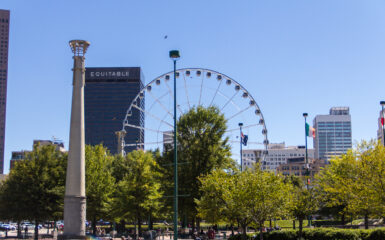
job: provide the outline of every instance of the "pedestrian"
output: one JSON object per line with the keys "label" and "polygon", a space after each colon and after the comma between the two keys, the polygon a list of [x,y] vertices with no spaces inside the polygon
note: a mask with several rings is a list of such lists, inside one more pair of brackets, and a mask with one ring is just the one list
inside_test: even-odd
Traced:
{"label": "pedestrian", "polygon": [[208,238],[210,239],[214,239],[215,235],[215,231],[210,227],[207,234],[208,234]]}

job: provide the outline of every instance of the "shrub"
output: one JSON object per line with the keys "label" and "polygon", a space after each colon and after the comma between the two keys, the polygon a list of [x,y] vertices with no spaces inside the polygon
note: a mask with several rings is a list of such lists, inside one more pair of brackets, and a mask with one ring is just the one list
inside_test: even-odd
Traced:
{"label": "shrub", "polygon": [[364,240],[384,240],[385,238],[385,229],[374,229],[376,230],[371,230],[368,234],[367,238],[363,239]]}
{"label": "shrub", "polygon": [[[348,229],[322,228],[317,228],[315,229],[304,229],[302,234],[303,240],[385,240],[385,228],[370,230]],[[298,230],[282,230],[280,231],[275,231],[264,233],[264,240],[298,240]],[[259,240],[259,233],[254,233],[256,234],[246,236],[248,240]],[[228,239],[233,240],[244,240],[242,235],[236,235]]]}
{"label": "shrub", "polygon": [[[274,231],[267,233],[264,234],[264,240],[297,240],[297,231],[293,230],[285,230],[281,231]],[[257,235],[256,240],[259,240],[259,236],[258,237]]]}
{"label": "shrub", "polygon": [[329,226],[342,225],[342,221],[338,221],[326,220],[313,220],[312,222],[313,226],[318,227],[325,226]]}

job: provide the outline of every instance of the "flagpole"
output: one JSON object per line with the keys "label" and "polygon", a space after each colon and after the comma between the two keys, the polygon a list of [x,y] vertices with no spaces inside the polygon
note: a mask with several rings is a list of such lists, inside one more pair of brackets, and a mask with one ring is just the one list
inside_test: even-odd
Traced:
{"label": "flagpole", "polygon": [[241,165],[240,169],[242,173],[243,170],[243,165],[242,150],[242,129],[243,123],[239,123],[240,131],[240,163]]}
{"label": "flagpole", "polygon": [[382,133],[382,138],[383,144],[385,147],[385,130],[384,126],[385,122],[384,113],[384,109],[385,101],[380,101],[380,103],[382,107],[381,117]]}
{"label": "flagpole", "polygon": [[[306,118],[307,120],[308,113],[303,113],[303,115],[305,123],[305,159],[306,177],[306,189],[309,190],[309,180],[310,174],[308,160],[308,155],[307,142],[307,138],[308,132],[306,127],[307,123]],[[308,226],[311,227],[311,215],[309,215],[308,218]],[[309,125],[309,129],[310,131],[310,127]]]}

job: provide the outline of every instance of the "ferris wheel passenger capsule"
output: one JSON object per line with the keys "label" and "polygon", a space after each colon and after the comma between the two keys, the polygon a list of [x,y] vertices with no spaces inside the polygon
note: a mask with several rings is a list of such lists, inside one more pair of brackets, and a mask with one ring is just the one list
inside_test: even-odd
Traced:
{"label": "ferris wheel passenger capsule", "polygon": [[240,90],[240,86],[238,85],[236,85],[235,88],[236,91],[239,91]]}
{"label": "ferris wheel passenger capsule", "polygon": [[262,132],[263,135],[266,135],[267,133],[267,129],[263,129]]}
{"label": "ferris wheel passenger capsule", "polygon": [[222,80],[222,76],[221,75],[217,75],[217,79],[218,81]]}
{"label": "ferris wheel passenger capsule", "polygon": [[227,79],[226,82],[227,85],[231,85],[231,80],[229,79]]}
{"label": "ferris wheel passenger capsule", "polygon": [[156,81],[156,85],[160,85],[161,82],[160,79],[157,79]]}
{"label": "ferris wheel passenger capsule", "polygon": [[260,115],[261,113],[262,112],[258,109],[256,109],[255,112],[256,115]]}
{"label": "ferris wheel passenger capsule", "polygon": [[264,120],[262,119],[260,119],[259,122],[259,124],[264,124]]}
{"label": "ferris wheel passenger capsule", "polygon": [[254,106],[255,105],[255,101],[253,100],[252,100],[249,102],[250,106]]}
{"label": "ferris wheel passenger capsule", "polygon": [[246,92],[244,92],[242,96],[243,98],[247,98],[248,97],[248,93]]}
{"label": "ferris wheel passenger capsule", "polygon": [[179,79],[179,72],[177,72],[175,74],[177,79],[178,77]]}
{"label": "ferris wheel passenger capsule", "polygon": [[147,91],[149,91],[149,93],[152,89],[152,87],[151,86],[147,86]]}
{"label": "ferris wheel passenger capsule", "polygon": [[166,79],[168,81],[170,78],[169,74],[168,76],[167,74],[165,77],[165,81]]}
{"label": "ferris wheel passenger capsule", "polygon": [[201,75],[201,71],[197,70],[199,71],[196,71],[196,75],[199,76]]}
{"label": "ferris wheel passenger capsule", "polygon": [[207,72],[206,74],[207,78],[210,78],[211,76],[211,72]]}
{"label": "ferris wheel passenger capsule", "polygon": [[190,76],[190,71],[188,70],[185,72],[186,76]]}

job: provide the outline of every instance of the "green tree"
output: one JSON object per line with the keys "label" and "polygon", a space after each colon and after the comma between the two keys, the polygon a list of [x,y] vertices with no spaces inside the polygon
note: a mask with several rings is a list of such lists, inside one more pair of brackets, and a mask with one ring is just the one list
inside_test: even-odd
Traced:
{"label": "green tree", "polygon": [[[178,169],[179,173],[179,194],[186,197],[179,197],[179,208],[183,216],[190,216],[194,228],[196,222],[199,228],[199,219],[196,219],[197,213],[196,205],[193,199],[199,199],[201,195],[199,190],[200,184],[198,178],[206,175],[210,173],[215,169],[228,169],[234,166],[234,161],[229,157],[231,156],[230,147],[228,143],[228,139],[224,137],[226,129],[226,121],[223,114],[221,114],[218,108],[214,107],[205,108],[201,106],[193,108],[188,112],[180,116],[177,126],[178,128],[178,160],[180,165]],[[173,151],[168,151],[165,156],[171,164],[173,157]],[[171,167],[167,168],[172,171]]]}
{"label": "green tree", "polygon": [[159,179],[158,172],[154,170],[157,168],[157,164],[151,152],[146,152],[140,150],[128,153],[125,158],[119,158],[125,161],[118,164],[125,167],[126,171],[123,176],[121,181],[117,183],[116,191],[114,193],[114,197],[112,203],[112,213],[116,220],[126,219],[137,221],[140,237],[142,233],[141,225],[143,220],[147,218],[152,213],[159,211],[161,204],[162,193],[160,190],[160,184],[157,180]]}
{"label": "green tree", "polygon": [[18,221],[27,219],[35,221],[35,239],[38,239],[38,225],[44,221],[50,219],[55,219],[62,218],[65,178],[65,170],[67,154],[57,151],[55,146],[51,145],[43,146],[35,145],[33,151],[26,156],[26,160],[20,162],[16,164],[15,168],[11,170],[9,176],[1,186],[0,208],[1,213],[4,213],[7,218]]}
{"label": "green tree", "polygon": [[[317,177],[316,184],[317,191],[320,198],[327,207],[332,207],[343,206],[340,214],[345,215],[349,213],[353,215],[364,216],[365,220],[365,228],[368,228],[368,220],[370,216],[378,216],[383,210],[383,205],[378,201],[379,197],[378,193],[381,192],[381,184],[375,183],[375,181],[379,181],[378,176],[384,173],[377,171],[377,167],[381,169],[381,162],[385,161],[381,154],[384,150],[373,142],[367,142],[363,141],[357,148],[331,160],[331,164],[324,169]],[[375,167],[372,167],[376,164],[380,164]]]}
{"label": "green tree", "polygon": [[330,164],[325,167],[315,178],[314,185],[318,200],[322,205],[326,207],[340,210],[339,215],[342,216],[343,222],[346,215],[353,214],[352,203],[354,195],[352,191],[352,181],[357,175],[355,164],[355,160],[353,156],[353,152],[349,151],[347,154],[336,157],[330,160]]}
{"label": "green tree", "polygon": [[302,236],[303,224],[304,219],[314,213],[317,209],[317,205],[313,189],[306,189],[302,180],[298,177],[294,176],[290,176],[289,182],[291,183],[292,187],[290,191],[291,198],[290,196],[289,210],[291,215],[299,220],[299,237],[301,240]]}
{"label": "green tree", "polygon": [[263,172],[257,164],[253,170],[249,169],[245,171],[231,174],[221,171],[215,171],[211,174],[200,179],[202,184],[201,189],[202,193],[202,197],[195,201],[198,205],[199,214],[207,219],[213,218],[227,220],[232,223],[236,220],[242,228],[243,236],[245,239],[246,235],[247,226],[253,222],[257,224],[260,228],[260,239],[263,239],[262,229],[265,221],[269,219],[286,215],[288,204],[290,186],[284,183],[281,177],[277,176],[271,172]]}
{"label": "green tree", "polygon": [[91,146],[87,145],[85,150],[86,170],[86,178],[87,214],[87,219],[91,220],[92,222],[93,233],[96,234],[96,224],[97,220],[101,218],[105,218],[108,214],[108,205],[110,201],[111,195],[115,187],[114,184],[114,179],[111,174],[112,170],[111,166],[113,158],[109,153],[107,149],[102,146],[103,145]]}
{"label": "green tree", "polygon": [[384,217],[384,205],[385,193],[383,184],[385,183],[382,177],[385,177],[385,173],[383,172],[385,169],[385,149],[383,145],[375,141],[362,141],[357,147],[354,154],[357,160],[355,165],[357,174],[356,178],[352,180],[352,191],[355,196],[352,202],[352,208],[355,212],[355,213],[365,217],[365,228],[368,229],[369,221],[369,216],[379,217],[380,216]]}

